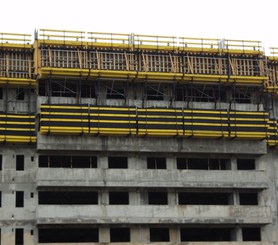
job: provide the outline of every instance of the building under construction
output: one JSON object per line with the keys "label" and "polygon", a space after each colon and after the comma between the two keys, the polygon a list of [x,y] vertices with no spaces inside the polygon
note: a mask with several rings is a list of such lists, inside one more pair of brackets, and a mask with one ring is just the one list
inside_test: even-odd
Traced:
{"label": "building under construction", "polygon": [[34,36],[22,34],[0,33],[0,177],[0,245],[121,244],[245,245],[273,245],[278,244],[278,81],[278,49],[271,48],[271,55],[265,55],[260,41],[216,39],[68,31],[42,29],[35,32]]}

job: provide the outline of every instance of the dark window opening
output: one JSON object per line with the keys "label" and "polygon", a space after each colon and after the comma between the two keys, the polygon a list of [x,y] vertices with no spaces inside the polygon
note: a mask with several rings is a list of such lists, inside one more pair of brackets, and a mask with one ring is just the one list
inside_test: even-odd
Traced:
{"label": "dark window opening", "polygon": [[39,243],[77,243],[88,242],[86,243],[93,242],[99,242],[99,233],[98,228],[78,228],[73,228],[39,228],[38,233],[38,237]]}
{"label": "dark window opening", "polygon": [[20,88],[19,88],[16,90],[16,100],[24,100],[24,94],[25,96],[24,89]]}
{"label": "dark window opening", "polygon": [[21,228],[16,228],[15,231],[15,244],[18,245],[23,245],[24,243],[24,230]]}
{"label": "dark window opening", "polygon": [[233,102],[238,103],[251,103],[252,93],[252,91],[248,88],[243,89],[237,88],[235,88],[232,92],[232,94]]}
{"label": "dark window opening", "polygon": [[2,192],[0,190],[0,207],[2,207]]}
{"label": "dark window opening", "polygon": [[202,158],[177,158],[177,169],[182,169],[203,170],[227,170],[228,168],[228,159],[220,159]]}
{"label": "dark window opening", "polygon": [[240,203],[240,205],[258,205],[258,193],[239,193]]}
{"label": "dark window opening", "polygon": [[254,170],[255,168],[255,159],[237,159],[237,169],[240,170]]}
{"label": "dark window opening", "polygon": [[112,205],[128,205],[129,203],[129,193],[127,192],[109,192],[109,204]]}
{"label": "dark window opening", "polygon": [[31,156],[31,160],[33,163],[34,159],[34,156]]}
{"label": "dark window opening", "polygon": [[3,97],[3,89],[4,88],[0,87],[0,98],[2,101]]}
{"label": "dark window opening", "polygon": [[166,192],[148,192],[148,204],[153,205],[167,205],[168,203],[168,193]]}
{"label": "dark window opening", "polygon": [[125,99],[126,95],[125,94],[125,90],[122,88],[110,88],[112,89],[107,89],[107,94],[106,98],[109,99]]}
{"label": "dark window opening", "polygon": [[34,193],[32,191],[30,194],[31,199],[32,198],[34,197]]}
{"label": "dark window opening", "polygon": [[95,85],[93,84],[81,84],[81,97],[84,98],[94,98],[96,97],[95,90]]}
{"label": "dark window opening", "polygon": [[22,191],[16,191],[16,202],[15,204],[17,204],[14,206],[19,207],[24,207],[24,192]]}
{"label": "dark window opening", "polygon": [[243,241],[261,241],[261,233],[260,228],[242,228],[242,237]]}
{"label": "dark window opening", "polygon": [[73,191],[40,191],[38,195],[38,201],[40,205],[85,205],[98,204],[98,194],[97,192],[85,191],[81,191],[77,192]]}
{"label": "dark window opening", "polygon": [[108,168],[117,169],[124,169],[128,168],[128,161],[127,157],[108,157]]}
{"label": "dark window opening", "polygon": [[110,242],[130,242],[130,228],[110,228]]}
{"label": "dark window opening", "polygon": [[19,171],[23,171],[24,169],[24,155],[16,155],[16,170]]}
{"label": "dark window opening", "polygon": [[148,86],[148,87],[145,91],[145,96],[147,100],[164,100],[164,98],[163,87],[157,86],[151,85],[153,86]]}
{"label": "dark window opening", "polygon": [[30,230],[30,235],[33,236],[34,235],[34,231],[32,230]]}
{"label": "dark window opening", "polygon": [[150,228],[150,242],[168,242],[170,241],[169,228]]}
{"label": "dark window opening", "polygon": [[179,193],[178,194],[178,199],[179,205],[229,205],[232,195],[232,193],[216,193],[196,192],[181,192]]}
{"label": "dark window opening", "polygon": [[231,241],[231,230],[233,229],[225,228],[181,228],[180,231],[180,238],[182,242],[197,241],[195,242],[206,241]]}
{"label": "dark window opening", "polygon": [[2,155],[0,155],[0,172],[2,169]]}
{"label": "dark window opening", "polygon": [[97,157],[95,156],[54,156],[40,155],[39,158],[39,167],[61,168],[97,168]]}
{"label": "dark window opening", "polygon": [[147,168],[150,169],[166,169],[166,158],[157,157],[157,158],[156,158],[151,157],[147,158]]}
{"label": "dark window opening", "polygon": [[75,81],[52,81],[51,84],[51,88],[52,96],[63,97],[77,97],[77,82]]}

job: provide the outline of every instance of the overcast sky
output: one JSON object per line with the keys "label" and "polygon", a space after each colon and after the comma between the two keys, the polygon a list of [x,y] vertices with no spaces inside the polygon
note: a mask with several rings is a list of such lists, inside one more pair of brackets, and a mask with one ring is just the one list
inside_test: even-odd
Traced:
{"label": "overcast sky", "polygon": [[132,0],[43,0],[12,0],[1,2],[0,23],[0,32],[5,32],[26,33],[33,34],[35,28],[40,29],[44,28],[87,31],[130,33],[192,37],[256,40],[262,41],[265,48],[272,47],[278,47],[278,0]]}

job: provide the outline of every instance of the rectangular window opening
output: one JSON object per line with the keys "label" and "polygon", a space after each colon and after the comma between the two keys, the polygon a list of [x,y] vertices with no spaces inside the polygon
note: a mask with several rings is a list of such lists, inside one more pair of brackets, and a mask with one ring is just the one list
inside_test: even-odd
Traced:
{"label": "rectangular window opening", "polygon": [[40,191],[38,194],[38,201],[39,205],[93,205],[91,204],[97,205],[98,203],[98,192],[86,191],[78,191],[80,192],[74,191]]}
{"label": "rectangular window opening", "polygon": [[2,155],[0,155],[0,172],[2,169]]}
{"label": "rectangular window opening", "polygon": [[255,159],[237,159],[237,169],[240,170],[255,170],[256,166],[255,168]]}
{"label": "rectangular window opening", "polygon": [[170,241],[169,228],[150,228],[150,242],[168,242]]}
{"label": "rectangular window opening", "polygon": [[23,171],[24,169],[24,155],[16,155],[16,170],[19,171]]}
{"label": "rectangular window opening", "polygon": [[110,242],[130,242],[130,228],[110,228]]}
{"label": "rectangular window opening", "polygon": [[150,169],[166,169],[166,158],[160,157],[148,157],[147,160],[147,168]]}
{"label": "rectangular window opening", "polygon": [[17,204],[14,206],[19,207],[24,207],[24,192],[22,191],[16,191],[16,202],[15,204]]}
{"label": "rectangular window opening", "polygon": [[15,231],[15,244],[18,245],[23,245],[24,243],[24,230],[21,228],[16,228]]}
{"label": "rectangular window opening", "polygon": [[182,242],[200,242],[205,241],[203,242],[218,241],[231,241],[231,235],[232,229],[230,228],[211,228],[207,227],[205,228],[201,227],[203,228],[181,228],[180,231],[180,238]]}
{"label": "rectangular window opening", "polygon": [[260,228],[242,228],[242,235],[243,241],[261,241],[261,233]]}
{"label": "rectangular window opening", "polygon": [[200,158],[177,158],[177,169],[184,170],[182,169],[197,170],[227,170],[229,161],[228,159]]}
{"label": "rectangular window opening", "polygon": [[179,192],[178,195],[178,201],[179,205],[229,205],[231,201],[232,197],[232,193],[228,193],[202,192]]}
{"label": "rectangular window opening", "polygon": [[25,96],[24,89],[22,88],[17,88],[16,93],[16,100],[24,100],[24,94]]}
{"label": "rectangular window opening", "polygon": [[258,205],[258,193],[239,193],[240,205]]}
{"label": "rectangular window opening", "polygon": [[129,193],[127,192],[116,192],[112,191],[114,192],[109,192],[109,204],[112,205],[128,205],[129,203]]}
{"label": "rectangular window opening", "polygon": [[168,203],[168,193],[166,192],[148,192],[148,204],[153,205],[167,205]]}
{"label": "rectangular window opening", "polygon": [[39,243],[88,243],[99,242],[99,233],[98,228],[78,228],[76,227],[72,228],[59,227],[55,228],[39,228],[38,233],[38,237]]}
{"label": "rectangular window opening", "polygon": [[127,169],[128,167],[128,158],[126,157],[108,157],[108,168],[117,169]]}

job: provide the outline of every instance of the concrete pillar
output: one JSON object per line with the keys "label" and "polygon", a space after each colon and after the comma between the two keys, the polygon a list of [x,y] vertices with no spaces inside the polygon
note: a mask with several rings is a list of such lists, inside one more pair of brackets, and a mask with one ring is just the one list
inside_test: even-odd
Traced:
{"label": "concrete pillar", "polygon": [[129,157],[128,158],[128,168],[131,169],[138,169],[137,162],[137,157],[133,156]]}
{"label": "concrete pillar", "polygon": [[133,191],[129,193],[129,204],[132,205],[140,205],[140,193],[136,191]]}
{"label": "concrete pillar", "polygon": [[170,242],[179,242],[180,240],[179,231],[180,230],[175,227],[171,227],[169,230],[170,240]]}
{"label": "concrete pillar", "polygon": [[236,227],[236,228],[232,230],[231,235],[231,240],[234,241],[241,242],[242,240],[242,229],[240,227]]}
{"label": "concrete pillar", "polygon": [[150,239],[149,234],[149,228],[146,227],[146,226],[142,226],[140,225],[136,227],[136,231],[133,232],[136,233],[134,232],[138,233],[135,235],[134,233],[133,238],[137,240],[136,241],[137,243],[144,244],[149,243]]}
{"label": "concrete pillar", "polygon": [[108,157],[106,156],[100,156],[98,159],[98,168],[103,169],[108,169]]}
{"label": "concrete pillar", "polygon": [[232,158],[230,162],[231,166],[231,170],[237,170],[237,159],[236,158]]}
{"label": "concrete pillar", "polygon": [[169,193],[168,191],[168,205],[172,206],[177,205],[177,196],[176,192],[174,192],[170,191]]}
{"label": "concrete pillar", "polygon": [[176,158],[170,157],[172,158],[168,158],[167,156],[166,161],[166,168],[170,170],[177,169],[176,164]]}
{"label": "concrete pillar", "polygon": [[233,199],[234,203],[232,204],[236,205],[240,205],[239,191],[238,193],[238,191],[234,191],[233,194]]}
{"label": "concrete pillar", "polygon": [[100,205],[108,205],[109,203],[109,194],[107,189],[101,189],[103,190],[99,191],[99,201]]}
{"label": "concrete pillar", "polygon": [[99,228],[99,242],[102,243],[109,243],[110,241],[110,234],[109,227],[107,226],[103,226]]}

